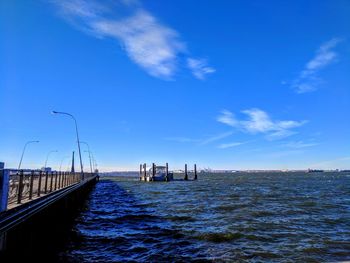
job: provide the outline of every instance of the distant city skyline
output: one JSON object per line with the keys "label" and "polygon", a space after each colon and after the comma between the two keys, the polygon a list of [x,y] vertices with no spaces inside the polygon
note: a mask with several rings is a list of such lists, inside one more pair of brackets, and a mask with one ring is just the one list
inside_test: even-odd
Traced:
{"label": "distant city skyline", "polygon": [[[1,58],[0,83],[0,161],[10,168],[17,168],[26,141],[41,141],[28,147],[22,163],[22,168],[42,168],[49,151],[58,150],[50,158],[48,166],[58,169],[61,163],[68,168],[72,151],[77,151],[74,125],[69,119],[56,117],[51,114],[52,110],[72,113],[77,118],[80,140],[88,143],[101,171],[137,170],[140,163],[169,163],[171,169],[181,169],[185,163],[203,168],[238,170],[309,169],[350,169],[350,122],[349,118],[350,82],[350,2],[345,0],[333,1],[218,1],[157,1],[123,0],[116,1],[58,0],[29,1],[5,0],[0,3]],[[81,145],[84,170],[90,170],[87,145]]]}

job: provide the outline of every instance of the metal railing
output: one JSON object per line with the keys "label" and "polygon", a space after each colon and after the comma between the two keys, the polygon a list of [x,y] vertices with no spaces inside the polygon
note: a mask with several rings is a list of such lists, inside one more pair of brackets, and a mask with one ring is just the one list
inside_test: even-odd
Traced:
{"label": "metal railing", "polygon": [[[26,202],[44,195],[58,190],[80,182],[82,181],[83,176],[79,173],[55,171],[50,172],[46,171],[32,170],[11,170],[10,173],[9,187],[8,200],[8,205],[22,204],[22,202]],[[97,175],[94,173],[84,173],[84,180],[86,180]]]}

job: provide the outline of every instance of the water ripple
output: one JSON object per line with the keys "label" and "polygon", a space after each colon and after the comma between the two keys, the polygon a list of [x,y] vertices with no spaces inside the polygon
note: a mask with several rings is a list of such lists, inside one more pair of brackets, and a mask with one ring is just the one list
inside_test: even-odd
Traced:
{"label": "water ripple", "polygon": [[201,175],[200,180],[193,182],[176,181],[168,183],[143,183],[133,179],[123,179],[111,178],[103,180],[95,187],[80,216],[76,218],[70,241],[60,254],[60,260],[67,262],[187,262],[230,262],[234,261],[243,262],[296,262],[345,261],[350,259],[350,177],[339,174],[305,174],[301,173],[281,174],[258,174],[237,173],[231,175],[223,174]]}

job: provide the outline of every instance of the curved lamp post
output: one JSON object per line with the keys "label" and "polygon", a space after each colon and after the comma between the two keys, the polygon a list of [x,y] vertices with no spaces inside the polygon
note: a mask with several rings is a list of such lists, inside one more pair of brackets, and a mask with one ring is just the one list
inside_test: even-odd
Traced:
{"label": "curved lamp post", "polygon": [[39,141],[28,141],[24,146],[21,157],[18,167],[18,169],[19,171],[22,163],[22,162],[25,151],[28,144],[33,143],[39,143]]}
{"label": "curved lamp post", "polygon": [[62,165],[64,160],[70,157],[68,156],[66,156],[62,158],[61,163],[60,161],[59,171],[61,171]]}
{"label": "curved lamp post", "polygon": [[78,130],[77,122],[75,118],[72,114],[64,112],[54,111],[51,112],[54,114],[61,114],[69,116],[73,119],[75,123],[76,135],[77,139],[78,147],[79,154],[80,164],[82,178],[84,181],[84,176],[82,160],[81,156],[80,143],[79,137]]}
{"label": "curved lamp post", "polygon": [[89,153],[90,169],[91,173],[93,173],[93,169],[91,159],[91,155],[90,151],[84,151]]}
{"label": "curved lamp post", "polygon": [[89,156],[90,168],[92,174],[93,172],[91,159],[91,153],[89,145],[87,142],[81,141],[80,143],[87,145],[88,149],[87,153],[88,151],[89,154]]}
{"label": "curved lamp post", "polygon": [[94,165],[94,170],[97,170],[97,163],[95,158],[93,154],[94,153],[91,153]]}
{"label": "curved lamp post", "polygon": [[44,164],[44,169],[46,169],[47,165],[48,159],[51,153],[58,152],[57,150],[55,150],[48,152],[48,153],[46,157],[45,166]]}

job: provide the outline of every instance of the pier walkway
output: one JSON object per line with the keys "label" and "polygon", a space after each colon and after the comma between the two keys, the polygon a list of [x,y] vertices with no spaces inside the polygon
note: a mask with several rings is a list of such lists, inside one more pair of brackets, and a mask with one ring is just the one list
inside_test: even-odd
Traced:
{"label": "pier walkway", "polygon": [[45,172],[37,170],[18,170],[0,169],[0,259],[15,255],[18,249],[29,251],[31,246],[35,246],[33,240],[45,242],[48,233],[52,236],[56,229],[64,228],[65,222],[69,221],[70,215],[76,212],[79,206],[85,199],[90,190],[99,179],[98,173],[83,173],[61,172],[57,171],[49,172]]}

